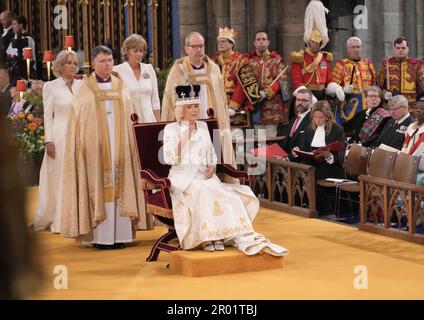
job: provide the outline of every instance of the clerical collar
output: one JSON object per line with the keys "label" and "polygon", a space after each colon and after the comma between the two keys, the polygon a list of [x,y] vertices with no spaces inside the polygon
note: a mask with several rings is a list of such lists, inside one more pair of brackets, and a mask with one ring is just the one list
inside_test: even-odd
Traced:
{"label": "clerical collar", "polygon": [[199,66],[198,67],[191,64],[191,65],[194,71],[195,70],[201,70],[205,68],[205,65],[203,64]]}
{"label": "clerical collar", "polygon": [[350,61],[351,59],[351,61],[356,63],[360,61],[362,59],[359,58],[355,59],[349,58]]}
{"label": "clerical collar", "polygon": [[112,80],[112,78],[110,74],[106,79],[104,79],[101,77],[96,73],[95,72],[96,79],[98,83],[110,83]]}

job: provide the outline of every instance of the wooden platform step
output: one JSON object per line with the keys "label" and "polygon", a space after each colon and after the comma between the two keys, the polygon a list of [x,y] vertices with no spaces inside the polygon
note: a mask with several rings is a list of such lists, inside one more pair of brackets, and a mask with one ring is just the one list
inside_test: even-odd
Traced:
{"label": "wooden platform step", "polygon": [[259,254],[252,256],[248,256],[237,249],[230,247],[222,251],[208,252],[200,250],[186,251],[176,251],[170,253],[170,271],[175,274],[179,274],[192,277],[199,277],[248,272],[262,271],[272,269],[283,268],[283,257],[277,257],[267,254]]}

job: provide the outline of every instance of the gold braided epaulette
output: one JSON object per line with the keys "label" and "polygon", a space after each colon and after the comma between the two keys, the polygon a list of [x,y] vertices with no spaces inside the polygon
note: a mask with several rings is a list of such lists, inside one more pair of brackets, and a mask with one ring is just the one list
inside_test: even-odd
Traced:
{"label": "gold braided epaulette", "polygon": [[289,58],[292,63],[303,63],[304,59],[304,50],[299,50],[301,51],[291,51]]}
{"label": "gold braided epaulette", "polygon": [[334,56],[331,52],[327,52],[323,51],[322,53],[326,55],[327,61],[331,62],[332,61],[334,60]]}

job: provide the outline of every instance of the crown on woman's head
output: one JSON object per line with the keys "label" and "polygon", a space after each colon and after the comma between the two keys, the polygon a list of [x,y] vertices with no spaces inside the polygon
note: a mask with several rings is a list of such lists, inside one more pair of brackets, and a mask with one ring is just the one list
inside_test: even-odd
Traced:
{"label": "crown on woman's head", "polygon": [[175,88],[176,100],[176,106],[183,105],[196,104],[200,104],[200,100],[199,96],[200,90],[200,85],[180,85]]}

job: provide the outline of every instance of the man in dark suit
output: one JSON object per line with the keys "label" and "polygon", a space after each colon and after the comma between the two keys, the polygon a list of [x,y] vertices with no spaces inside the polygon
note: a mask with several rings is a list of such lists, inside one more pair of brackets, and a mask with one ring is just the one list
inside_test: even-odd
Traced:
{"label": "man in dark suit", "polygon": [[384,127],[378,139],[373,143],[372,147],[375,148],[383,144],[392,147],[396,149],[401,150],[403,145],[407,129],[409,125],[415,121],[408,111],[408,100],[405,96],[401,95],[397,95],[390,100],[389,106],[389,110],[391,114],[392,118],[387,123]]}
{"label": "man in dark suit", "polygon": [[7,60],[6,51],[9,46],[11,41],[14,36],[14,33],[11,24],[13,16],[13,13],[10,11],[4,11],[0,13],[0,22],[2,26],[1,30],[0,45],[0,63],[5,63]]}
{"label": "man in dark suit", "polygon": [[296,114],[297,116],[290,121],[288,129],[288,135],[286,139],[281,143],[281,147],[288,153],[288,158],[292,161],[297,161],[292,152],[293,148],[299,146],[299,138],[303,133],[306,127],[310,125],[311,121],[311,116],[310,112],[312,108],[313,104],[313,96],[312,92],[308,89],[302,89],[297,93],[295,102]]}
{"label": "man in dark suit", "polygon": [[0,117],[6,117],[8,114],[12,101],[10,94],[10,87],[11,89],[9,73],[5,67],[1,66],[0,66]]}

